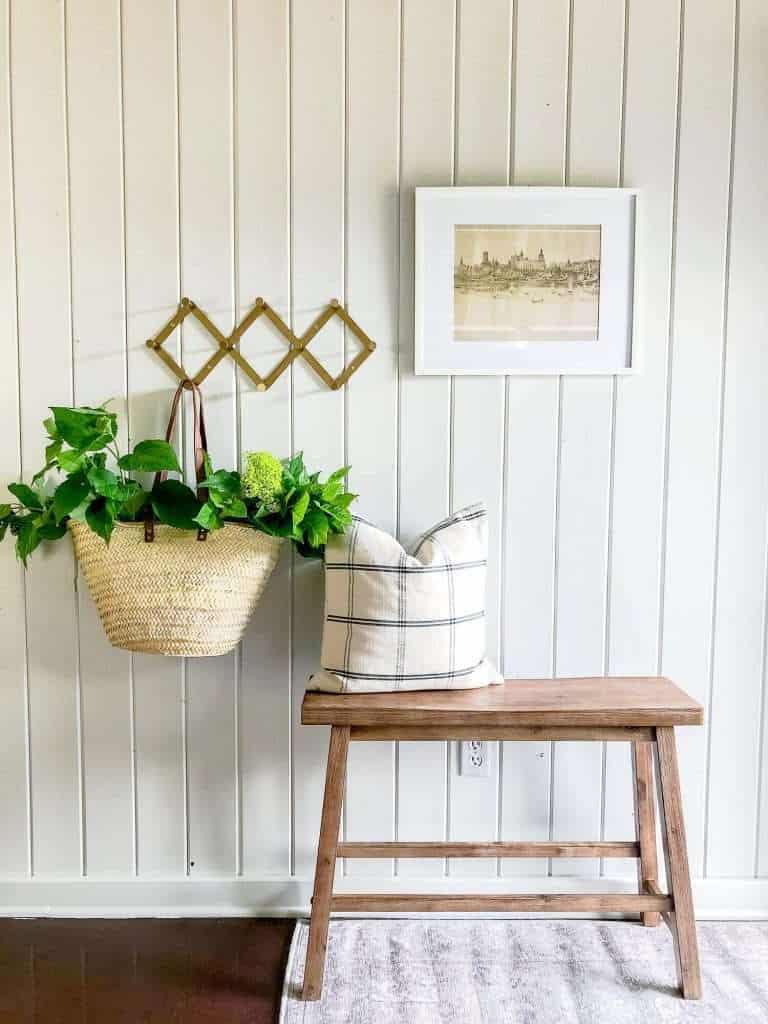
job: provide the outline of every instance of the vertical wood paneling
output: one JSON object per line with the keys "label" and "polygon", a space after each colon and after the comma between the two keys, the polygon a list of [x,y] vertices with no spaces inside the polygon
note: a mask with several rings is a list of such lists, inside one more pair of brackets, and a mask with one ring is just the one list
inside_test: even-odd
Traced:
{"label": "vertical wood paneling", "polygon": [[[728,209],[731,131],[733,2],[712,5],[686,4],[683,28],[683,53],[677,194],[678,204],[674,273],[671,390],[662,669],[704,704],[708,722],[716,544],[723,349],[724,283]],[[701,873],[703,865],[707,742],[705,730],[683,731],[680,740],[680,761],[686,810],[689,853],[693,873]]]}
{"label": "vertical wood paneling", "polygon": [[[346,300],[350,311],[377,343],[375,358],[368,360],[347,389],[347,461],[351,466],[350,487],[361,496],[355,508],[367,518],[394,534],[397,524],[397,318],[399,118],[399,3],[394,0],[356,0],[347,6],[347,147]],[[357,840],[394,839],[394,743],[352,743],[349,753],[345,811],[347,838]],[[346,863],[347,875],[391,873],[391,863],[353,860]],[[348,341],[348,359],[358,350],[351,335]]]}
{"label": "vertical wood paneling", "polygon": [[[272,0],[267,4],[236,3],[235,9],[236,139],[236,257],[238,316],[244,316],[258,295],[263,296],[287,322],[290,315],[289,189],[288,164],[289,131],[288,82],[289,67],[288,0]],[[290,869],[290,726],[291,556],[285,549],[264,597],[257,608],[243,640],[239,703],[239,739],[241,790],[242,871],[246,874],[287,874]],[[291,375],[285,372],[267,393],[258,393],[244,376],[240,380],[241,451],[268,450],[286,458],[291,450]],[[285,340],[261,320],[241,340],[240,350],[264,376],[285,353]],[[258,61],[252,59],[250,41],[262,35],[271,44],[260,48]]]}
{"label": "vertical wood paneling", "polygon": [[[120,449],[126,445],[126,359],[124,330],[123,223],[120,19],[118,5],[91,0],[67,6],[66,34],[72,274],[72,319],[74,343],[74,402],[94,406],[111,399],[110,408],[121,420]],[[132,698],[129,655],[110,646],[83,577],[78,580],[79,631],[85,828],[85,864],[87,875],[129,873],[133,870]]]}
{"label": "vertical wood paneling", "polygon": [[[614,382],[609,378],[564,378],[561,385],[561,473],[558,512],[558,549],[556,666],[558,676],[601,674],[605,668],[609,510],[611,480]],[[623,69],[623,5],[605,0],[577,0],[572,4],[569,109],[566,174],[568,185],[617,185],[620,164]],[[555,751],[553,789],[553,837],[599,836],[601,828],[602,752],[596,744],[560,744]],[[591,861],[578,865],[567,859],[554,865],[555,873],[590,872],[598,866]],[[585,786],[580,801],[573,800],[572,783],[579,777]],[[594,60],[594,29],[599,22],[601,60]]]}
{"label": "vertical wood paneling", "polygon": [[[694,872],[737,879],[768,872],[765,664],[767,467],[765,443],[765,316],[757,300],[764,268],[766,14],[756,0],[706,4],[600,0],[487,0],[325,0],[62,2],[0,2],[0,345],[0,422],[6,437],[0,480],[31,476],[43,460],[40,424],[49,404],[127,399],[131,441],[163,433],[173,381],[143,344],[187,293],[225,330],[262,295],[301,332],[330,298],[340,298],[377,343],[377,351],[342,393],[330,393],[300,361],[264,395],[223,362],[204,385],[213,461],[230,466],[246,450],[303,451],[313,467],[329,470],[349,461],[361,513],[409,542],[453,508],[483,498],[490,509],[489,650],[510,676],[666,672],[708,705],[709,734],[688,730],[679,737]],[[327,736],[297,723],[306,676],[317,667],[322,608],[322,568],[286,551],[236,657],[190,661],[126,655],[107,646],[87,593],[74,593],[75,570],[67,544],[37,552],[25,579],[5,541],[0,576],[0,796],[6,828],[0,873],[87,874],[309,876],[313,867]],[[622,378],[416,378],[413,373],[413,187],[506,182],[517,184],[632,185],[641,189],[638,210],[637,374]],[[558,745],[552,779],[549,744],[505,744],[498,777],[463,780],[443,743],[353,746],[345,818],[349,838],[627,838],[633,827],[628,751]],[[284,352],[284,341],[260,323],[242,340],[242,349],[265,373]],[[356,344],[334,323],[312,342],[313,350],[334,373]],[[193,372],[213,349],[211,341],[189,322],[172,342]],[[397,863],[399,875],[441,874],[439,861]],[[506,861],[504,875],[546,873],[546,862]],[[495,863],[454,863],[450,873],[494,874]],[[349,874],[387,874],[389,863],[347,864]],[[595,862],[557,863],[556,872],[595,874]],[[633,864],[611,861],[604,872],[633,873]],[[32,793],[27,801],[27,713]]]}
{"label": "vertical wood paneling", "polygon": [[[504,625],[504,673],[510,677],[548,677],[554,672],[555,558],[559,425],[559,380],[548,377],[511,377],[508,384],[507,411],[507,491],[505,504]],[[565,0],[552,4],[545,19],[535,0],[520,0],[515,9],[512,174],[515,185],[559,185],[563,184],[568,80],[569,3]],[[504,743],[502,770],[502,838],[546,840],[550,834],[551,743]],[[547,873],[546,860],[503,862],[504,875]]]}
{"label": "vertical wood paneling", "polygon": [[[125,208],[126,322],[128,348],[129,418],[131,442],[164,435],[174,380],[160,362],[149,357],[144,343],[174,311],[179,295],[176,57],[176,31],[173,2],[159,4],[152,0],[138,0],[122,6]],[[136,791],[136,852],[138,873],[145,876],[183,874],[185,867],[185,826],[186,816],[182,686],[183,660],[135,654],[133,664]],[[165,344],[179,357],[179,332]]]}
{"label": "vertical wood paneling", "polygon": [[[599,675],[603,671],[606,556],[611,420],[611,392],[599,378],[583,377],[564,380],[561,415],[561,430],[557,602],[556,673],[560,676]],[[602,764],[600,744],[567,742],[556,744],[552,790],[553,839],[591,838],[600,835]],[[597,861],[585,860],[576,865],[568,857],[553,862],[553,874],[589,874],[597,872]]]}
{"label": "vertical wood paneling", "polygon": [[[72,399],[72,362],[65,109],[64,41],[61,5],[53,2],[13,5],[11,21],[11,71],[19,317],[22,471],[27,481],[44,462],[44,434],[40,426],[51,404],[69,404]],[[27,576],[27,622],[32,798],[33,867],[36,874],[78,875],[82,869],[81,843],[78,662],[74,582],[75,568],[70,545],[62,544],[38,554]]]}
{"label": "vertical wood paneling", "polygon": [[[230,331],[233,321],[233,235],[232,54],[229,4],[212,7],[203,0],[180,0],[178,8],[181,246],[181,282],[183,291],[195,300],[223,330]],[[236,868],[236,714],[235,655],[228,655],[212,659],[189,659],[187,666],[186,704],[187,724],[189,836],[189,871],[193,874],[229,874]],[[236,454],[234,372],[232,360],[223,360],[204,382],[210,453],[214,467],[234,465]],[[214,343],[196,322],[184,324],[182,354],[191,373],[209,356]],[[195,471],[190,457],[186,464],[190,481]]]}
{"label": "vertical wood paneling", "polygon": [[[456,185],[500,185],[508,183],[509,170],[511,41],[511,0],[496,0],[478,7],[464,0],[458,6],[457,49],[455,180]],[[503,378],[457,377],[453,383],[453,450],[451,501],[454,511],[482,499],[488,507],[489,539],[487,593],[487,630],[488,656],[498,665],[501,652],[500,612],[501,608],[501,531],[505,441],[505,386]],[[458,756],[453,759],[454,772],[451,780],[450,837],[457,841],[474,838],[495,840],[498,830],[498,744],[490,744],[491,774],[486,780],[458,775]],[[489,860],[451,862],[451,874],[477,876],[496,874],[497,864]]]}
{"label": "vertical wood paneling", "polygon": [[[449,506],[450,440],[450,384],[445,378],[413,376],[413,308],[414,186],[450,185],[453,162],[454,5],[437,0],[404,0],[402,8],[403,24],[401,119],[400,257],[399,353],[400,376],[400,472],[399,525],[401,541],[407,545],[447,514]],[[397,785],[399,839],[404,840],[436,840],[445,838],[447,747],[441,743],[400,743]],[[439,870],[437,863],[407,859],[398,864],[399,875],[416,875]],[[429,438],[424,437],[424,424],[429,424]]]}
{"label": "vertical wood paneling", "polygon": [[[345,25],[343,0],[295,0],[292,9],[292,233],[293,327],[300,334],[332,298],[344,299],[345,147]],[[309,875],[313,871],[328,737],[325,730],[300,726],[300,707],[307,676],[317,670],[321,637],[323,588],[322,565],[296,556],[294,566],[294,653],[292,683],[294,710],[293,752],[294,806],[294,857],[296,874]],[[344,465],[344,393],[330,392],[299,359],[293,369],[294,449],[303,450],[308,463],[324,472]],[[343,366],[344,338],[339,323],[329,323],[312,342],[312,351],[333,375]]]}
{"label": "vertical wood paneling", "polygon": [[[0,749],[0,805],[4,810],[6,838],[0,848],[0,873],[21,874],[28,870],[29,827],[28,822],[25,601],[23,571],[16,562],[12,544],[7,541],[0,549],[0,648],[3,652],[0,668],[0,720],[5,728]],[[19,424],[15,234],[10,93],[10,36],[9,3],[5,0],[0,6],[0,168],[0,340],[4,371],[0,378],[0,430],[6,442],[0,451],[0,503],[7,501],[6,485],[19,478],[21,467]]]}
{"label": "vertical wood paneling", "polygon": [[[658,663],[662,496],[663,492],[670,296],[670,263],[675,163],[679,9],[665,0],[629,4],[627,28],[623,184],[641,189],[637,207],[637,295],[640,305],[636,322],[636,351],[641,373],[617,379],[607,666],[612,675],[653,673]],[[619,839],[635,834],[630,753],[623,744],[606,744],[604,826],[605,839]],[[606,873],[635,875],[635,862],[614,861],[604,866]],[[654,75],[648,75],[647,53],[654,50]]]}
{"label": "vertical wood paneling", "polygon": [[768,507],[768,360],[764,346],[768,331],[768,311],[764,302],[755,300],[761,294],[768,266],[762,231],[754,227],[768,223],[768,191],[764,171],[768,161],[765,98],[768,93],[768,66],[765,56],[768,39],[768,18],[764,7],[748,0],[739,5],[738,47],[729,262],[726,297],[727,308],[720,510],[711,718],[710,797],[705,871],[708,876],[748,877],[754,869],[758,782],[761,770],[759,745],[763,682],[766,567],[764,556]]}

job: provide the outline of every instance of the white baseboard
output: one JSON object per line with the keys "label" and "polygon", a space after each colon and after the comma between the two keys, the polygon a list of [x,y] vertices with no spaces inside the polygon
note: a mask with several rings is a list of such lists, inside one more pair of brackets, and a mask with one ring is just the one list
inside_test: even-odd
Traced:
{"label": "white baseboard", "polygon": [[[202,917],[307,916],[311,894],[311,880],[275,877],[189,880],[25,878],[0,880],[0,917]],[[338,892],[371,891],[391,892],[430,891],[441,893],[480,892],[484,893],[637,891],[627,879],[565,877],[469,879],[464,878],[422,879],[388,877],[380,879],[340,879],[336,887]],[[768,919],[768,879],[714,879],[694,879],[694,897],[697,915],[701,919]]]}

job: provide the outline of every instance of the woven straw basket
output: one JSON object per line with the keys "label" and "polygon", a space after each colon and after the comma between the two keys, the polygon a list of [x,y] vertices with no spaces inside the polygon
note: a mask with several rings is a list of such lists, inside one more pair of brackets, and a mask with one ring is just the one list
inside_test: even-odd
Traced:
{"label": "woven straw basket", "polygon": [[81,522],[68,522],[80,568],[89,586],[109,641],[118,648],[164,655],[204,657],[226,654],[236,646],[278,560],[282,540],[246,526],[229,524],[199,540],[196,533],[158,524],[154,527],[154,542],[146,544],[144,523],[116,523],[109,545]]}

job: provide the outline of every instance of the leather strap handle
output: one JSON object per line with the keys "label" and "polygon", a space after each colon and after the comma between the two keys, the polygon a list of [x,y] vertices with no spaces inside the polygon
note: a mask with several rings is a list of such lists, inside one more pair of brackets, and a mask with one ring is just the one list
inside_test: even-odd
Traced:
{"label": "leather strap handle", "polygon": [[[171,443],[182,397],[185,390],[192,391],[194,453],[198,500],[205,502],[208,498],[208,490],[200,486],[206,476],[205,459],[207,452],[207,439],[202,394],[198,385],[191,378],[180,382],[174,394],[165,435],[166,442]],[[151,543],[154,539],[155,516],[151,504],[147,504],[145,515],[145,541]],[[153,488],[168,479],[168,470],[156,472],[154,477]],[[201,527],[198,531],[198,540],[205,540],[208,532]]]}

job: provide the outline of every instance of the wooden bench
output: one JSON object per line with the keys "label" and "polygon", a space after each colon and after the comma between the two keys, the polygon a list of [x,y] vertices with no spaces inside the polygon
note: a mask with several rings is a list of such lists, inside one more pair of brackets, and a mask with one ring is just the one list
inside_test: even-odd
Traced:
{"label": "wooden bench", "polygon": [[[674,731],[675,726],[703,724],[703,708],[666,678],[597,678],[510,681],[480,690],[333,695],[307,692],[302,705],[302,724],[331,726],[303,993],[304,999],[319,999],[321,992],[330,912],[482,912],[486,911],[613,912],[640,914],[644,925],[656,925],[663,916],[673,936],[680,988],[685,999],[698,999],[702,992]],[[636,836],[627,842],[338,842],[349,741],[462,740],[466,739],[631,741],[633,754]],[[576,857],[630,857],[638,859],[638,893],[496,895],[332,894],[336,857],[358,858],[421,857]],[[663,893],[658,885],[653,759],[656,765],[662,836],[670,893]]]}

